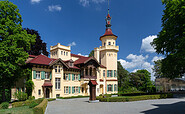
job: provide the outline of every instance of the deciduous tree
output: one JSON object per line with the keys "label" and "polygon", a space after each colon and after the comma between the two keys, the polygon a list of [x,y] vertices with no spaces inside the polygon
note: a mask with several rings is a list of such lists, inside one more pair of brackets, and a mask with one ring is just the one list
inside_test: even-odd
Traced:
{"label": "deciduous tree", "polygon": [[23,70],[22,66],[25,65],[25,62],[28,57],[28,53],[23,49],[29,50],[30,48],[31,42],[32,44],[35,40],[35,35],[27,34],[26,30],[22,30],[22,24],[21,26],[22,20],[23,22],[20,12],[19,14],[19,10],[16,5],[8,1],[0,1],[0,85],[2,92],[2,98],[4,102],[6,100],[5,95],[5,89],[9,89],[14,85],[16,80],[21,76],[22,68]]}

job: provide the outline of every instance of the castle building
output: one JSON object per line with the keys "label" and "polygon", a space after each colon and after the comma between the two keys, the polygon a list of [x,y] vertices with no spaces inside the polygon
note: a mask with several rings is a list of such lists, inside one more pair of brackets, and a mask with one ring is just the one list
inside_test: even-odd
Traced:
{"label": "castle building", "polygon": [[[71,47],[62,45],[59,43],[56,45],[50,47],[50,58],[44,55],[40,55],[36,56],[34,55],[30,55],[26,62],[28,67],[31,67],[32,71],[32,80],[34,83],[34,89],[31,96],[35,96],[36,99],[44,97],[48,98],[65,97],[83,95],[81,96],[86,96],[90,94],[89,90],[89,86],[88,84],[90,80],[92,84],[96,84],[96,95],[105,94],[109,94],[118,93],[117,66],[117,54],[119,50],[119,46],[116,46],[116,42],[117,36],[112,33],[111,26],[111,17],[108,12],[106,19],[106,30],[104,35],[100,37],[100,41],[102,42],[102,46],[94,49],[94,57],[87,57],[74,54],[71,53]],[[21,79],[18,83],[17,81],[15,88],[12,88],[12,94],[17,91],[25,91],[25,83],[21,83],[25,79]]]}

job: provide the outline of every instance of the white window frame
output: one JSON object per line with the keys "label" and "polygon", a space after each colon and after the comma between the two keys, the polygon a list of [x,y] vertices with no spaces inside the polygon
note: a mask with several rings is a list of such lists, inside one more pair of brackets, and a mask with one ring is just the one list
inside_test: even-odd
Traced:
{"label": "white window frame", "polygon": [[74,93],[79,93],[78,86],[74,86]]}
{"label": "white window frame", "polygon": [[69,74],[68,73],[64,73],[64,80],[69,80]]}
{"label": "white window frame", "polygon": [[63,55],[63,51],[61,51],[61,55]]}
{"label": "white window frame", "polygon": [[59,78],[55,78],[55,89],[58,90],[61,88],[61,79]]}
{"label": "white window frame", "polygon": [[69,87],[68,86],[64,86],[64,94],[69,94]]}
{"label": "white window frame", "polygon": [[36,79],[40,79],[40,71],[36,71]]}
{"label": "white window frame", "polygon": [[112,91],[112,85],[110,83],[108,86],[108,90],[109,92]]}
{"label": "white window frame", "polygon": [[77,81],[78,81],[78,75],[76,74],[74,74],[74,80]]}
{"label": "white window frame", "polygon": [[66,56],[68,56],[68,52],[66,52]]}
{"label": "white window frame", "polygon": [[50,77],[49,76],[49,72],[45,72],[45,79],[49,79]]}

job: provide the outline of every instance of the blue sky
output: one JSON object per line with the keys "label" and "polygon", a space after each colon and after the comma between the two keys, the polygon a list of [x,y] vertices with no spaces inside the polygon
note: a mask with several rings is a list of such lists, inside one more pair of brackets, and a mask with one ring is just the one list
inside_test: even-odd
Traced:
{"label": "blue sky", "polygon": [[[105,30],[105,18],[107,14],[107,0],[9,0],[18,6],[23,19],[23,27],[38,30],[40,34],[43,41],[47,43],[48,51],[51,45],[55,45],[59,42],[63,45],[72,45],[72,53],[77,54],[88,55],[95,47],[99,47],[101,44],[99,37],[104,34]],[[152,73],[151,69],[154,64],[151,60],[155,60],[163,58],[161,55],[157,55],[154,50],[150,45],[150,43],[156,36],[161,29],[161,20],[163,12],[164,7],[161,2],[161,0],[110,0],[110,14],[112,17],[112,30],[114,34],[118,36],[117,43],[120,47],[120,50],[118,54],[118,59],[122,64],[124,68],[131,72],[140,69],[146,69]],[[152,74],[152,80],[154,79]]]}

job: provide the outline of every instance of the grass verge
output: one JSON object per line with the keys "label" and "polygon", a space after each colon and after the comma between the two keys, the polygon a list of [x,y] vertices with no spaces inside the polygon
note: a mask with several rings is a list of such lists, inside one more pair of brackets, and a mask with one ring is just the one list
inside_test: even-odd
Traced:
{"label": "grass verge", "polygon": [[19,107],[7,109],[2,109],[0,110],[0,114],[33,114],[33,110],[30,108],[28,107],[30,106],[22,106],[24,107]]}

